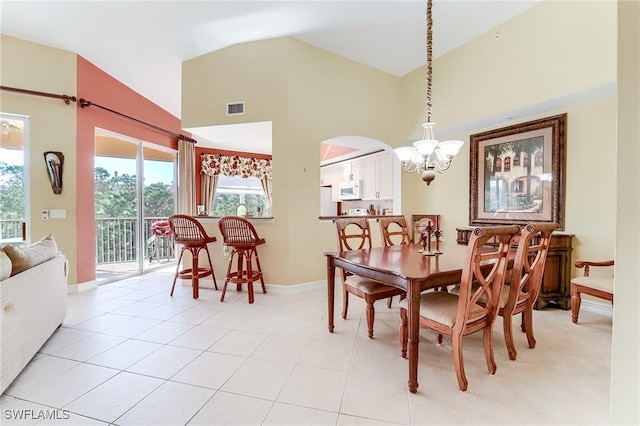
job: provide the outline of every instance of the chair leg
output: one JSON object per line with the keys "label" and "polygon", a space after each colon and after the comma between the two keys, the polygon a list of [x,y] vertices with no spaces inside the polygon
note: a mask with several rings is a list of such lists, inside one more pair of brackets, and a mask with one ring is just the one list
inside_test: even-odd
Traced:
{"label": "chair leg", "polygon": [[528,344],[529,348],[535,348],[536,344],[536,340],[534,336],[533,329],[533,310],[532,306],[526,308],[523,312],[523,322],[525,330],[527,336]]}
{"label": "chair leg", "polygon": [[462,335],[459,333],[455,333],[451,336],[452,340],[452,346],[453,358],[456,375],[460,390],[462,391],[466,391],[468,386],[468,382],[465,374],[463,361],[462,342]]}
{"label": "chair leg", "polygon": [[211,259],[210,253],[207,246],[205,244],[205,249],[207,253],[207,258],[211,269],[212,277],[213,282],[215,290],[218,290],[218,288],[215,276],[214,270]]}
{"label": "chair leg", "polygon": [[578,323],[578,318],[581,302],[581,297],[580,293],[575,285],[571,285],[571,304],[572,318],[572,322],[576,324]]}
{"label": "chair leg", "polygon": [[514,343],[512,327],[512,315],[507,313],[503,314],[503,332],[508,353],[509,359],[516,360],[517,354]]}
{"label": "chair leg", "polygon": [[254,303],[254,296],[253,279],[252,262],[250,253],[245,256],[246,266],[246,272],[248,281],[247,284],[249,304]]}
{"label": "chair leg", "polygon": [[184,247],[183,247],[180,252],[180,253],[176,268],[176,272],[174,276],[173,282],[170,294],[171,298],[173,296],[174,290],[178,275],[180,266],[180,263],[183,256],[184,251]]}
{"label": "chair leg", "polygon": [[402,358],[407,358],[407,352],[408,330],[408,321],[407,310],[403,308],[399,308],[400,318],[400,324],[399,331],[401,347],[401,354]]}
{"label": "chair leg", "polygon": [[347,314],[349,301],[348,290],[347,292],[346,287],[343,283],[343,303],[342,318],[345,319],[347,318]]}
{"label": "chair leg", "polygon": [[387,307],[390,309],[392,305],[392,302],[393,296],[392,296],[388,298],[387,303]]}
{"label": "chair leg", "polygon": [[254,247],[253,252],[255,255],[257,270],[260,274],[260,280],[262,288],[263,294],[267,293],[264,281],[264,276],[263,276],[261,267],[257,250]]}
{"label": "chair leg", "polygon": [[199,299],[199,272],[198,255],[201,248],[195,248],[190,250],[192,257],[192,270],[191,274],[192,280],[192,295],[193,299]]}
{"label": "chair leg", "polygon": [[495,374],[497,367],[494,357],[493,344],[493,336],[492,327],[485,327],[483,330],[483,338],[485,357],[487,365],[488,370],[491,375]]}
{"label": "chair leg", "polygon": [[236,253],[235,250],[232,250],[229,260],[228,265],[226,276],[223,286],[223,288],[220,301],[223,303],[226,292],[228,284],[231,278],[231,271],[233,263],[233,259]]}
{"label": "chair leg", "polygon": [[367,304],[366,309],[366,313],[368,332],[368,336],[371,340],[373,337],[373,327],[375,315],[374,302],[372,301],[367,301],[366,304]]}

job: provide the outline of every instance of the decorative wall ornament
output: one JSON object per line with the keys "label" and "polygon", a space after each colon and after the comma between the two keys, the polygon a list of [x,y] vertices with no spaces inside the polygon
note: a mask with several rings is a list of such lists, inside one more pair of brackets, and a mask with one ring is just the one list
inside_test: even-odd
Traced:
{"label": "decorative wall ornament", "polygon": [[44,158],[52,188],[54,194],[61,194],[63,182],[62,181],[62,176],[64,160],[64,156],[62,152],[48,151],[44,153]]}

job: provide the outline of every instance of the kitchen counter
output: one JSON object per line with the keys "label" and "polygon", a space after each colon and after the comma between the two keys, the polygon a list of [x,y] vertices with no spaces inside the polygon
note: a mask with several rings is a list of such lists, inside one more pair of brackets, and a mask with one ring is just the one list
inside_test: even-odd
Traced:
{"label": "kitchen counter", "polygon": [[[274,223],[274,216],[240,216],[252,223],[256,224],[257,222],[262,224],[267,223]],[[199,221],[204,222],[217,222],[221,217],[217,216],[213,216],[203,215],[205,216],[198,215],[194,215],[193,218]]]}
{"label": "kitchen counter", "polygon": [[397,215],[393,214],[395,215],[351,215],[329,216],[319,216],[319,220],[331,220],[339,218],[362,218],[362,217],[370,219],[384,218],[393,217],[403,217],[403,215]]}

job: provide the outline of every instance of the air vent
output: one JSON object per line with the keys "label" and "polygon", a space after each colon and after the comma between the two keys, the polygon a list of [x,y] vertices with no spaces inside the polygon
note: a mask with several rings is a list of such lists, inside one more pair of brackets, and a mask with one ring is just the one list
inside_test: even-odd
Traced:
{"label": "air vent", "polygon": [[227,116],[244,115],[245,113],[245,102],[243,101],[241,102],[235,102],[227,103]]}

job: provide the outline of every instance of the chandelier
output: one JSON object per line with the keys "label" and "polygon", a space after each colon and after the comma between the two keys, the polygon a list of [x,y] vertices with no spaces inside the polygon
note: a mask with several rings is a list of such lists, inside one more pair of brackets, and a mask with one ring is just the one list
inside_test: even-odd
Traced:
{"label": "chandelier", "polygon": [[441,173],[447,170],[450,166],[454,156],[458,153],[464,142],[459,140],[451,140],[439,142],[435,137],[434,127],[435,123],[431,122],[432,108],[432,30],[433,23],[431,10],[432,6],[432,0],[427,0],[426,19],[427,24],[426,39],[427,58],[426,69],[426,104],[427,122],[423,124],[423,132],[422,139],[414,142],[412,146],[396,148],[394,151],[401,162],[404,171],[408,173],[418,173],[428,186],[435,178],[435,170]]}

